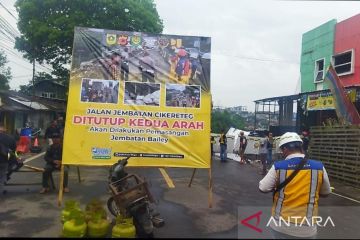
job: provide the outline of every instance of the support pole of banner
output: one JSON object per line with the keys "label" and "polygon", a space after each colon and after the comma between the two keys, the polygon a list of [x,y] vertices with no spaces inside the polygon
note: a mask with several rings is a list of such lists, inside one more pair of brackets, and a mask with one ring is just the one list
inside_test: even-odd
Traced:
{"label": "support pole of banner", "polygon": [[77,170],[78,178],[79,183],[81,183],[81,178],[79,166],[77,166]]}
{"label": "support pole of banner", "polygon": [[213,200],[212,202],[213,198],[212,191],[213,190],[212,177],[212,170],[211,165],[210,163],[209,174],[209,208],[212,208]]}
{"label": "support pole of banner", "polygon": [[196,168],[194,168],[191,178],[190,183],[189,181],[188,187],[191,187],[192,182],[195,174],[196,172]]}
{"label": "support pole of banner", "polygon": [[58,202],[58,206],[61,207],[62,203],[63,195],[63,191],[64,175],[64,166],[65,168],[64,164],[61,164],[60,177],[59,189]]}

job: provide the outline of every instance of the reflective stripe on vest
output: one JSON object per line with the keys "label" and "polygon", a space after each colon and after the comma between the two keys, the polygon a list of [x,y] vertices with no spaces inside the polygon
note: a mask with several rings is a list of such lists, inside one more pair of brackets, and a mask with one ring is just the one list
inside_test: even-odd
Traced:
{"label": "reflective stripe on vest", "polygon": [[[282,189],[274,195],[273,201],[272,214],[276,219],[282,218],[287,219],[290,217],[305,217],[310,218],[317,215],[317,210],[320,188],[322,184],[323,176],[323,166],[321,162],[312,160],[308,160],[303,169],[299,171],[297,175]],[[291,175],[302,158],[295,158],[274,163],[279,181],[282,182]]]}

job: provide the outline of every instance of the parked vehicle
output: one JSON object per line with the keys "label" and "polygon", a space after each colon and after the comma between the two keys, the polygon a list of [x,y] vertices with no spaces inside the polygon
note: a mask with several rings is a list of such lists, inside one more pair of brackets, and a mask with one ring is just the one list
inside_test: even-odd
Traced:
{"label": "parked vehicle", "polygon": [[161,227],[164,223],[163,219],[155,216],[149,206],[154,200],[147,186],[147,182],[135,174],[128,174],[125,170],[125,166],[127,165],[129,157],[120,160],[111,167],[109,174],[109,185],[112,195],[107,202],[108,210],[115,216],[121,215],[126,218],[133,217],[134,223],[138,237],[153,237],[153,233],[154,227]]}

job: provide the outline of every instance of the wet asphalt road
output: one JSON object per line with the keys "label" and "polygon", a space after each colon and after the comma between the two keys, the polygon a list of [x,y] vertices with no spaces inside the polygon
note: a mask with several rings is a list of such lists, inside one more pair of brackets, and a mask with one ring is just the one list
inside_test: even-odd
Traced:
{"label": "wet asphalt road", "polygon": [[[170,188],[158,168],[128,168],[128,173],[136,173],[146,178],[150,183],[150,190],[158,202],[154,206],[165,220],[165,226],[155,230],[155,237],[160,238],[268,238],[272,236],[265,226],[267,221],[265,217],[270,208],[272,199],[272,194],[263,194],[258,191],[258,183],[262,176],[258,174],[260,170],[258,165],[241,165],[237,162],[231,160],[221,164],[218,158],[214,157],[212,165],[213,183],[213,208],[208,208],[208,170],[197,170],[191,189],[188,186],[193,170],[187,169],[166,168],[167,173],[173,181],[175,188]],[[7,186],[7,194],[0,196],[0,237],[59,237],[61,230],[60,215],[62,210],[57,206],[58,192],[54,191],[43,195],[39,194],[40,185],[20,185],[18,186]],[[320,200],[320,212],[323,211],[334,219],[335,227],[330,226],[319,229],[319,238],[360,238],[357,221],[360,220],[359,208],[360,204],[331,194],[328,198]],[[104,167],[80,167],[82,182],[79,184],[75,166],[71,167],[69,177],[70,193],[64,194],[64,201],[71,198],[80,201],[82,207],[93,198],[97,198],[105,202],[109,197],[106,184],[108,169]],[[261,234],[241,224],[241,220],[258,211],[259,208],[264,212],[259,226],[264,230]],[[15,173],[9,183],[41,183],[41,173]],[[41,167],[45,164],[41,157],[30,162],[31,165]],[[54,174],[56,186],[58,184],[59,172]]]}

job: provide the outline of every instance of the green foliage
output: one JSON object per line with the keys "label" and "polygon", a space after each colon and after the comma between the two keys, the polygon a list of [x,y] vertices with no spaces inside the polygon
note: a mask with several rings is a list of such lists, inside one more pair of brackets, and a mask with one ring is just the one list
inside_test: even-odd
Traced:
{"label": "green foliage", "polygon": [[31,95],[30,88],[32,85],[33,84],[28,83],[30,84],[24,85],[20,85],[20,89],[19,92],[24,94]]}
{"label": "green foliage", "polygon": [[244,119],[238,114],[230,112],[225,110],[226,111],[213,111],[211,115],[211,132],[214,133],[220,133],[223,128],[225,134],[231,126],[232,127],[239,129],[244,129],[245,123]]}
{"label": "green foliage", "polygon": [[10,68],[5,66],[8,62],[6,56],[4,52],[0,50],[0,90],[8,90],[10,89],[9,84],[9,80],[11,79],[11,75]]}
{"label": "green foliage", "polygon": [[45,72],[40,72],[41,73],[37,73],[35,76],[34,81],[35,83],[46,80],[54,81],[55,80],[52,75],[49,74]]}
{"label": "green foliage", "polygon": [[64,0],[60,1],[52,0],[17,0],[16,4],[16,8],[19,14],[18,28],[22,35],[16,39],[15,47],[26,54],[23,55],[30,60],[34,59],[41,63],[45,62],[51,65],[54,70],[53,74],[66,83],[69,78],[69,70],[64,66],[70,63],[75,26],[118,30],[125,31],[132,31],[156,33],[162,32],[163,24],[158,14],[153,0],[79,0]]}

